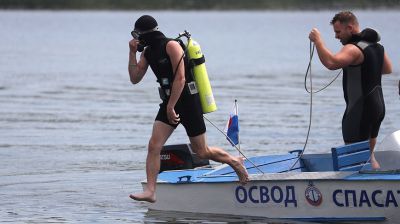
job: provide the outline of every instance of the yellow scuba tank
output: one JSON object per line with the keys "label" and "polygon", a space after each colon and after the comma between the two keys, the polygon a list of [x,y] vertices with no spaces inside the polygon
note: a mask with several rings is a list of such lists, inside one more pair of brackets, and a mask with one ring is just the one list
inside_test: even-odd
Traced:
{"label": "yellow scuba tank", "polygon": [[189,33],[188,37],[187,48],[187,52],[191,66],[192,66],[192,70],[197,88],[199,93],[203,113],[209,113],[217,110],[216,102],[215,102],[207,72],[205,64],[205,60],[199,44],[191,38]]}

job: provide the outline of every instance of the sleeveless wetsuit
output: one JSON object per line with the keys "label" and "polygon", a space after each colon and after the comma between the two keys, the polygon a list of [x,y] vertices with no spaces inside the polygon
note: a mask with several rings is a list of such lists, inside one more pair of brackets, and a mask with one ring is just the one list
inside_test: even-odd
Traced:
{"label": "sleeveless wetsuit", "polygon": [[[170,124],[167,118],[166,108],[174,79],[173,70],[170,59],[166,51],[166,46],[169,41],[175,41],[167,38],[163,35],[146,48],[144,55],[151,68],[156,76],[161,88],[161,90],[165,96],[160,106],[156,119],[175,128],[180,124]],[[180,117],[180,122],[184,127],[188,136],[190,137],[194,137],[206,132],[206,128],[203,117],[203,113],[201,108],[200,99],[198,94],[190,94],[185,83],[185,87],[182,92],[180,97],[175,106],[175,111]],[[186,74],[185,73],[186,82],[190,81],[190,74],[190,69],[185,58],[181,63],[184,63]]]}
{"label": "sleeveless wetsuit", "polygon": [[384,50],[383,46],[375,42],[371,43],[362,40],[360,41],[349,43],[355,45],[363,52],[364,60],[360,65],[350,66],[343,68],[343,88],[346,105],[346,109],[342,121],[342,128],[343,138],[346,143],[350,143],[362,141],[377,137],[381,123],[385,115],[385,107],[381,84],[382,69],[384,57]]}

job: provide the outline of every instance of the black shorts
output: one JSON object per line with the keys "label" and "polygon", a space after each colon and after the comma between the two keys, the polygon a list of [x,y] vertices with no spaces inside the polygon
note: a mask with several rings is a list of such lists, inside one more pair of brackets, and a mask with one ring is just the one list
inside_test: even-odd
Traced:
{"label": "black shorts", "polygon": [[175,128],[181,123],[184,127],[188,136],[193,137],[197,136],[206,132],[206,128],[203,117],[203,113],[201,107],[200,100],[198,94],[193,95],[187,95],[180,98],[177,103],[175,107],[175,111],[180,117],[180,122],[177,124],[170,124],[167,117],[166,108],[167,102],[165,101],[161,104],[157,115],[155,120],[160,121],[169,125]]}

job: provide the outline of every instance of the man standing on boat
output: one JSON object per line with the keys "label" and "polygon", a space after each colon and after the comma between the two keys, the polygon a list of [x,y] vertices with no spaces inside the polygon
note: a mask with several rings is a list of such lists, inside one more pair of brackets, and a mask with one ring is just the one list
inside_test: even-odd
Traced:
{"label": "man standing on boat", "polygon": [[[191,93],[188,89],[185,73],[186,69],[186,64],[183,56],[184,52],[182,48],[178,42],[165,37],[163,33],[158,30],[158,25],[155,19],[148,15],[143,15],[136,21],[134,30],[132,33],[133,38],[129,43],[130,48],[128,69],[131,82],[135,84],[139,83],[145,75],[149,65],[155,74],[160,85],[160,96],[162,102],[154,123],[151,137],[149,141],[146,163],[147,187],[142,193],[133,194],[129,196],[135,200],[141,201],[156,202],[156,197],[155,193],[156,187],[156,182],[160,167],[160,152],[169,137],[178,125],[182,123],[186,131],[190,141],[192,149],[200,158],[211,159],[215,161],[229,164],[235,171],[239,177],[239,181],[244,185],[248,180],[248,176],[241,157],[233,157],[221,148],[213,147],[209,147],[206,142],[206,127],[204,121],[198,93]],[[138,48],[146,47],[140,56],[140,60],[137,62],[136,55]]]}
{"label": "man standing on boat", "polygon": [[325,45],[317,28],[313,28],[309,35],[309,39],[315,44],[321,63],[330,70],[343,69],[343,86],[344,96],[346,103],[346,109],[342,121],[342,131],[344,142],[347,144],[362,141],[369,140],[371,153],[371,165],[373,169],[379,169],[380,165],[376,159],[373,152],[381,123],[385,115],[385,108],[382,91],[381,82],[381,78],[382,74],[390,74],[392,71],[392,64],[383,47],[378,42],[380,38],[378,33],[372,29],[367,28],[361,32],[357,18],[352,12],[346,11],[336,13],[331,22],[335,33],[335,37],[344,45],[338,53],[333,54]]}

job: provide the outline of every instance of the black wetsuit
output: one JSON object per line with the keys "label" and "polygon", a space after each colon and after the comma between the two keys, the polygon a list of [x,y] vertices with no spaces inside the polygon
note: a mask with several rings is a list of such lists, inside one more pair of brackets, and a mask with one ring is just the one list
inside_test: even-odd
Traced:
{"label": "black wetsuit", "polygon": [[[156,76],[161,88],[160,90],[162,97],[162,102],[156,118],[156,120],[163,122],[175,128],[179,125],[170,124],[167,118],[166,108],[174,79],[173,70],[170,59],[166,51],[166,46],[169,41],[174,41],[174,40],[167,38],[160,33],[150,44],[145,51],[145,57],[151,68]],[[198,94],[190,94],[187,88],[188,88],[186,84],[175,107],[175,111],[180,117],[180,122],[184,126],[188,136],[190,137],[194,137],[199,135],[205,133],[206,129],[203,117],[202,107],[201,109],[200,99]],[[190,69],[186,60],[186,58],[180,62],[185,64],[185,73],[186,82],[191,81]]]}
{"label": "black wetsuit", "polygon": [[377,137],[381,123],[385,115],[385,107],[382,90],[381,83],[382,70],[384,57],[384,47],[374,41],[366,41],[361,38],[354,38],[350,43],[356,46],[363,52],[364,60],[360,65],[350,66],[343,68],[343,86],[344,96],[346,103],[346,110],[343,117],[342,124],[342,128],[343,138],[346,143],[350,143],[362,141]]}

